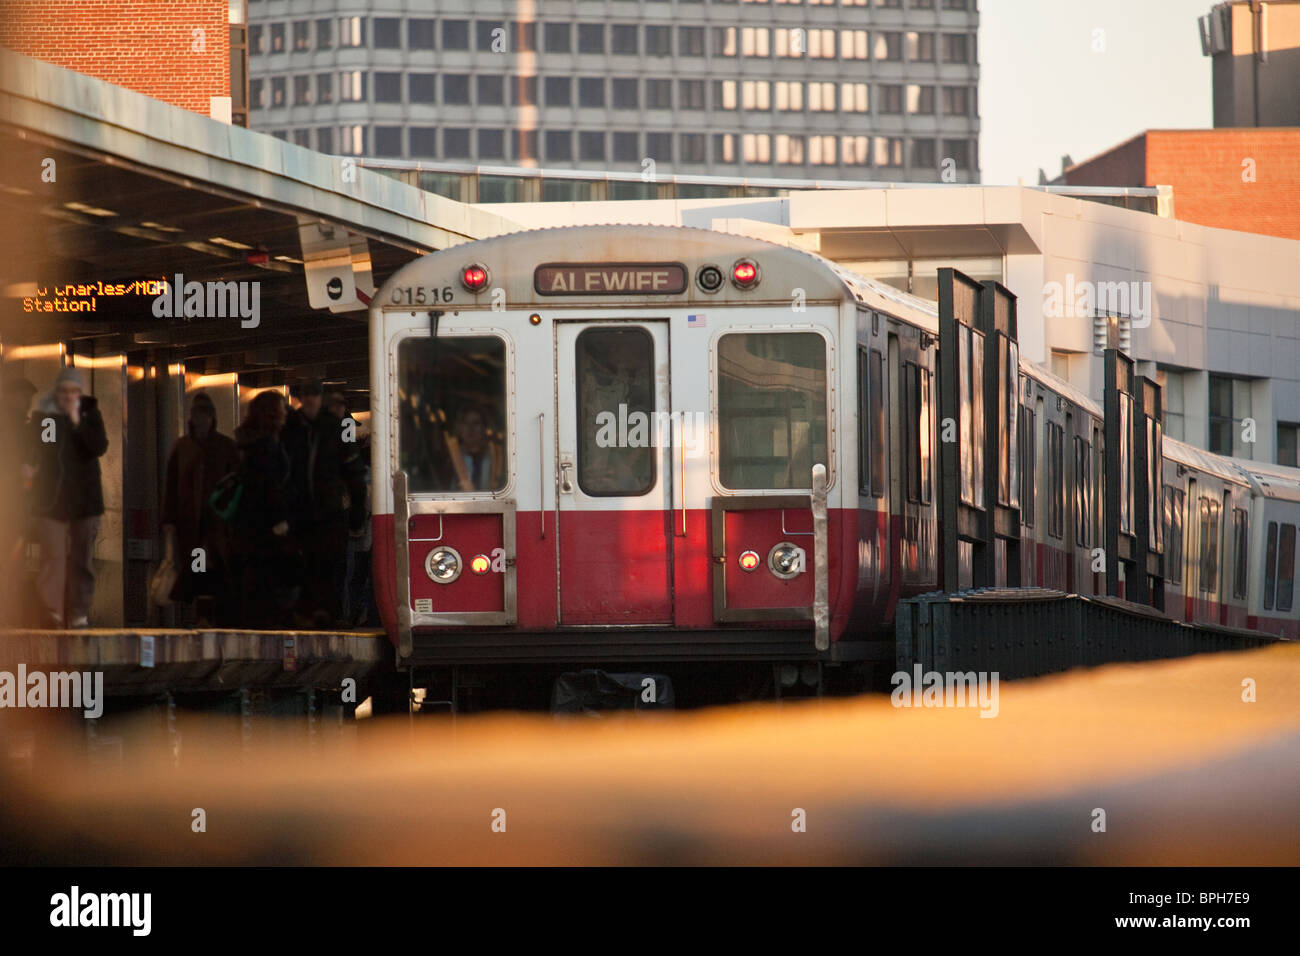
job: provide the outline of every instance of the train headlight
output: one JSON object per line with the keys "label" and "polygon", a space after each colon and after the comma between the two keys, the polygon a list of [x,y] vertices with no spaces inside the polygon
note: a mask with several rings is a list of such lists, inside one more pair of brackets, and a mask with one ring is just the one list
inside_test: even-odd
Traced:
{"label": "train headlight", "polygon": [[485,574],[489,571],[491,562],[487,555],[479,554],[470,560],[470,568],[473,573],[479,575]]}
{"label": "train headlight", "polygon": [[724,278],[721,269],[714,265],[704,265],[697,271],[696,280],[698,287],[706,293],[715,293],[723,286]]}
{"label": "train headlight", "polygon": [[467,290],[473,293],[481,292],[487,286],[489,279],[489,273],[485,266],[478,264],[470,264],[463,269],[461,279],[463,284]]}
{"label": "train headlight", "polygon": [[782,542],[773,547],[768,556],[768,567],[775,576],[784,580],[790,580],[804,572],[806,563],[806,554],[804,550],[788,542]]}
{"label": "train headlight", "polygon": [[445,584],[453,583],[460,575],[462,570],[461,556],[454,548],[443,546],[432,550],[427,555],[425,561],[425,570],[428,577],[436,583]]}
{"label": "train headlight", "polygon": [[760,274],[756,263],[750,259],[740,259],[732,265],[732,283],[741,290],[747,290],[756,286],[760,278]]}
{"label": "train headlight", "polygon": [[738,562],[740,567],[743,571],[750,572],[756,570],[759,566],[761,561],[760,556],[755,552],[750,550],[742,553],[739,557]]}

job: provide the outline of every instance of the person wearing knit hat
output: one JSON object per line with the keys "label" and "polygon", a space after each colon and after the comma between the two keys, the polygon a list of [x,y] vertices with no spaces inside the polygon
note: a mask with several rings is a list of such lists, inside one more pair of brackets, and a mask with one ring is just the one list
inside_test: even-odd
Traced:
{"label": "person wearing knit hat", "polygon": [[239,470],[240,461],[236,441],[218,432],[215,402],[205,391],[192,395],[186,434],[177,440],[168,458],[164,482],[161,518],[164,535],[164,561],[169,554],[178,574],[170,595],[172,601],[196,604],[196,623],[200,626],[221,623],[232,602],[227,600],[229,587],[230,529],[207,505],[222,478]]}
{"label": "person wearing knit hat", "polygon": [[35,536],[40,545],[41,565],[36,589],[44,627],[87,627],[95,586],[93,552],[104,508],[100,459],[108,449],[108,438],[96,398],[86,393],[85,382],[79,370],[69,365],[57,374],[52,390],[41,399],[29,425],[30,442],[24,472],[32,487],[31,509]]}

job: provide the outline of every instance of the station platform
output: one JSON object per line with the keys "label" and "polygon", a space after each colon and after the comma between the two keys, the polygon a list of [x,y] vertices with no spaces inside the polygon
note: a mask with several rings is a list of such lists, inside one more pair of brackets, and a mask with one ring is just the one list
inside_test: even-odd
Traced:
{"label": "station platform", "polygon": [[[1300,646],[1289,644],[1146,663],[1121,663],[1001,684],[995,718],[968,707],[894,707],[888,695],[638,716],[622,713],[598,719],[503,715],[451,718],[390,717],[350,722],[307,739],[242,738],[221,721],[192,717],[178,729],[184,745],[150,759],[140,747],[112,766],[93,765],[73,733],[0,778],[0,853],[13,860],[87,864],[734,864],[1297,865],[1300,855]],[[219,835],[195,835],[190,824],[196,806],[220,824]]]}

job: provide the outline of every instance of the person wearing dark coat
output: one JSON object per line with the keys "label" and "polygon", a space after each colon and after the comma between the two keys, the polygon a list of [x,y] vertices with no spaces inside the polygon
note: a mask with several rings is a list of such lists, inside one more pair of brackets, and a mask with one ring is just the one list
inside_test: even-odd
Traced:
{"label": "person wearing dark coat", "polygon": [[296,595],[295,554],[288,532],[291,513],[290,461],[281,436],[287,413],[283,396],[270,390],[259,393],[251,402],[245,420],[235,432],[241,460],[239,469],[240,501],[233,520],[231,581],[236,583],[239,608],[237,614],[241,625],[255,627],[279,627],[289,625]]}
{"label": "person wearing dark coat", "polygon": [[338,417],[323,407],[323,390],[320,382],[310,382],[300,388],[300,408],[290,414],[283,438],[291,460],[294,509],[290,524],[304,556],[302,611],[317,626],[337,626],[343,619],[343,597],[350,525],[354,516],[364,516],[357,507],[364,503],[364,464],[360,460],[358,442],[345,440],[343,424]]}
{"label": "person wearing dark coat", "polygon": [[[226,617],[229,608],[227,572],[229,559],[229,536],[227,527],[207,504],[221,479],[239,469],[238,447],[233,439],[217,432],[215,404],[205,392],[197,392],[192,401],[186,434],[176,441],[167,463],[161,520],[173,550],[179,575],[171,594],[172,601],[198,603],[198,624],[204,625]],[[202,555],[195,556],[195,549],[201,549]],[[197,562],[202,571],[194,570]]]}
{"label": "person wearing dark coat", "polygon": [[25,544],[30,533],[28,525],[28,480],[22,474],[30,440],[29,427],[29,412],[37,387],[25,378],[15,375],[12,370],[6,370],[4,376],[0,426],[0,549],[0,626],[21,626],[24,622],[24,606],[32,589],[27,586],[23,556]]}
{"label": "person wearing dark coat", "polygon": [[81,373],[69,366],[57,375],[53,389],[41,399],[29,425],[30,440],[24,474],[31,482],[31,510],[35,536],[40,545],[41,563],[37,589],[43,628],[87,627],[94,594],[94,547],[104,509],[100,459],[108,449],[108,438],[96,398],[86,394]]}

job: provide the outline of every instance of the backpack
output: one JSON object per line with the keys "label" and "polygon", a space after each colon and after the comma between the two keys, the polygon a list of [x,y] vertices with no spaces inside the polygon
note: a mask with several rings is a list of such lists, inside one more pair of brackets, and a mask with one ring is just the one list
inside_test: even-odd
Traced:
{"label": "backpack", "polygon": [[231,472],[223,477],[217,484],[208,500],[208,505],[218,517],[227,523],[232,523],[237,515],[243,495],[244,487],[238,472]]}

